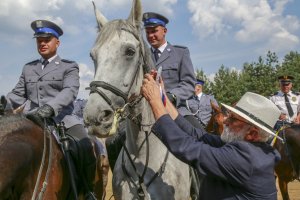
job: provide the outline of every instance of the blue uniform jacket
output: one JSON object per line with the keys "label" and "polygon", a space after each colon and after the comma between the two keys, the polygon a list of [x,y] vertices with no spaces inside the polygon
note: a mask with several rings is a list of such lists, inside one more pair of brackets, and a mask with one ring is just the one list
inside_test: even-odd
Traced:
{"label": "blue uniform jacket", "polygon": [[205,175],[203,183],[200,189],[200,199],[204,200],[239,199],[255,199],[260,200],[264,199],[273,200],[277,199],[277,192],[275,183],[274,168],[275,164],[279,161],[280,157],[278,152],[266,143],[251,143],[243,141],[233,142],[224,144],[221,140],[219,136],[207,134],[203,129],[196,129],[189,124],[180,114],[174,122],[169,115],[165,115],[158,119],[152,128],[155,134],[177,158],[197,169],[200,174]]}
{"label": "blue uniform jacket", "polygon": [[211,102],[216,105],[218,105],[217,101],[215,100],[213,96],[209,95],[203,93],[200,100],[197,98],[199,97],[194,95],[194,96],[186,101],[184,106],[178,108],[178,110],[182,116],[191,115],[195,116],[200,122],[202,124],[207,125],[212,115],[213,111],[212,107],[211,106]]}
{"label": "blue uniform jacket", "polygon": [[[185,100],[189,98],[193,95],[195,79],[195,74],[193,65],[191,60],[189,51],[187,47],[172,45],[168,43],[166,47],[159,58],[155,64],[157,69],[162,65],[162,77],[164,81],[164,84],[166,91],[176,95],[178,102],[181,100]],[[155,63],[154,56],[152,52],[152,58]]]}
{"label": "blue uniform jacket", "polygon": [[36,60],[29,63],[25,64],[18,82],[14,88],[7,96],[8,101],[11,103],[14,109],[25,103],[26,104],[24,112],[30,112],[46,104],[50,105],[55,110],[55,122],[64,121],[67,128],[81,123],[76,116],[72,114],[74,107],[73,103],[78,93],[79,87],[79,68],[76,62],[66,60],[62,59],[57,55],[43,70],[41,60]]}

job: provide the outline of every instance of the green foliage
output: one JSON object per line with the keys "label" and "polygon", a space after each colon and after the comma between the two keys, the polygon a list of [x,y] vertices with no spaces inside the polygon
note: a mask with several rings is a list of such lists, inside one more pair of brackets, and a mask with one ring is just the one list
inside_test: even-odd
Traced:
{"label": "green foliage", "polygon": [[278,66],[277,69],[277,76],[284,75],[291,75],[295,78],[293,82],[293,90],[298,92],[299,90],[300,92],[300,54],[297,52],[295,52],[291,51],[290,53],[285,56],[281,66]]}
{"label": "green foliage", "polygon": [[213,94],[218,102],[224,103],[230,105],[238,101],[245,92],[252,92],[260,94],[264,96],[268,97],[278,90],[278,82],[277,77],[281,75],[291,75],[295,77],[295,80],[293,82],[293,91],[300,91],[300,54],[296,52],[291,52],[285,56],[283,61],[280,65],[277,55],[273,52],[268,51],[266,58],[260,56],[257,62],[245,63],[241,71],[231,70],[222,65],[216,74],[213,80],[209,80],[205,74],[202,69],[196,71],[196,77],[201,79],[205,81],[205,85],[204,92]]}

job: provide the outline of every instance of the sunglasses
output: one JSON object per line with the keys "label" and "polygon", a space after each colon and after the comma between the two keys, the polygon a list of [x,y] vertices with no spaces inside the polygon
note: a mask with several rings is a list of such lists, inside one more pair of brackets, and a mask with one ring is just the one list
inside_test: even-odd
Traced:
{"label": "sunglasses", "polygon": [[227,120],[227,122],[232,123],[236,121],[239,121],[247,124],[252,125],[252,124],[245,120],[243,120],[239,118],[238,118],[231,113],[227,116],[229,117],[225,120]]}

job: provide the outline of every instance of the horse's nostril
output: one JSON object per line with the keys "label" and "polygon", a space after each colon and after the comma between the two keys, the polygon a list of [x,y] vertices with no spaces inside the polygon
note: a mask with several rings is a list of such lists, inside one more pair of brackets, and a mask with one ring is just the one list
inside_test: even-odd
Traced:
{"label": "horse's nostril", "polygon": [[99,122],[103,121],[106,122],[104,121],[109,121],[113,116],[113,112],[110,110],[105,110],[103,111],[99,114],[98,119]]}

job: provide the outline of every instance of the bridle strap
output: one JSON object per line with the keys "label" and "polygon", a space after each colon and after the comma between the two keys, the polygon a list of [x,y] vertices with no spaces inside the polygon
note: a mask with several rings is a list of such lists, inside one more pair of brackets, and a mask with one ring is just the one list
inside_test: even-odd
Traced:
{"label": "bridle strap", "polygon": [[85,88],[88,90],[90,90],[90,94],[94,93],[98,93],[100,96],[104,98],[106,102],[110,105],[112,105],[112,103],[110,99],[102,91],[97,88],[100,87],[102,88],[110,91],[116,95],[122,97],[126,103],[127,101],[128,95],[116,87],[103,81],[93,81],[90,83],[90,87]]}

